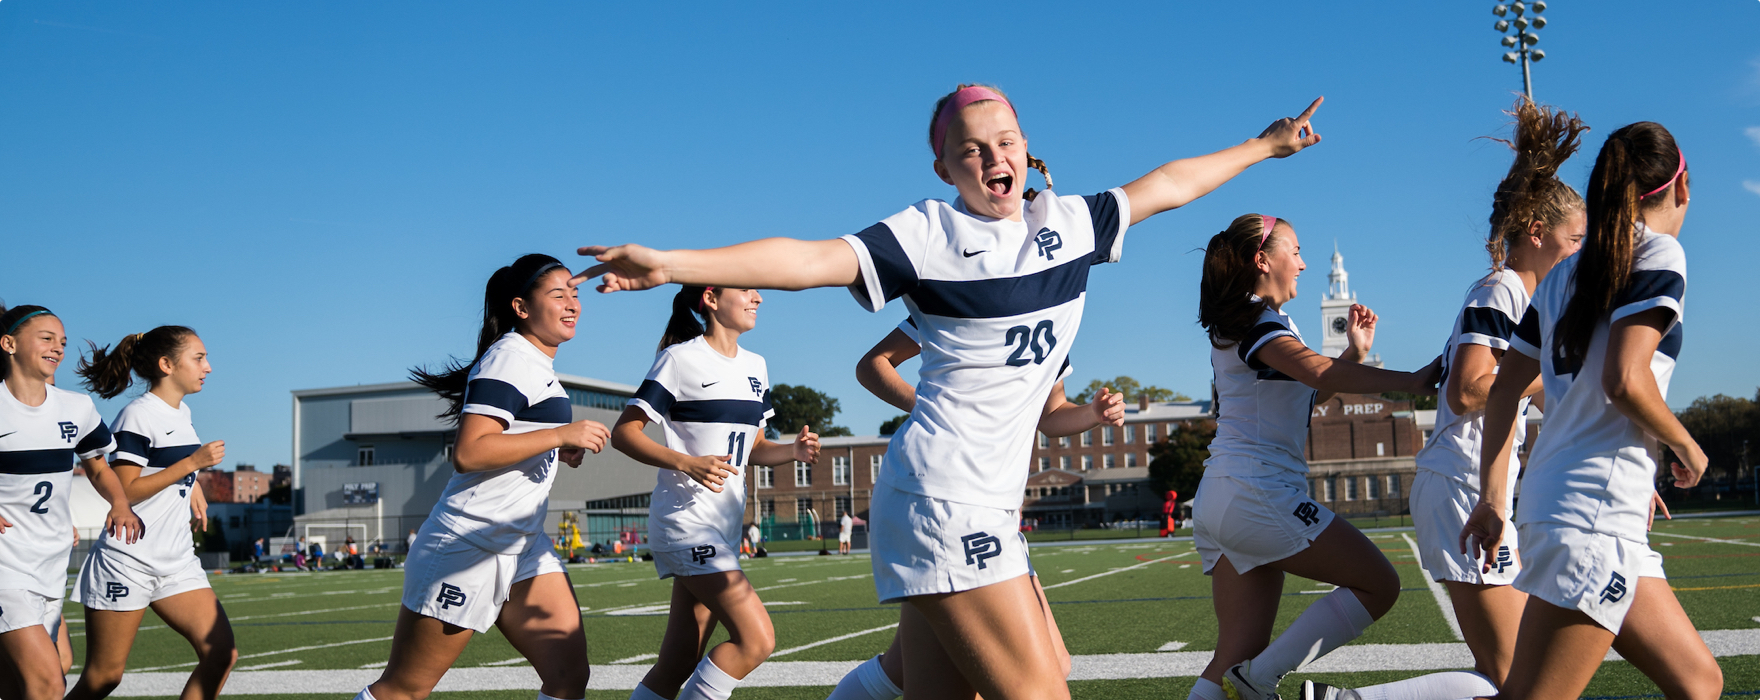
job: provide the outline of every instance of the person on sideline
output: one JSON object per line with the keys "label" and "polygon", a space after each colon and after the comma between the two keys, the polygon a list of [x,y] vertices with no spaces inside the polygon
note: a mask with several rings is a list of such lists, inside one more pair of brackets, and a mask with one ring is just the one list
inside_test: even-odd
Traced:
{"label": "person on sideline", "polygon": [[838,553],[841,555],[848,555],[851,551],[854,523],[852,515],[846,510],[840,515],[839,522],[839,533],[838,537],[839,549]]}

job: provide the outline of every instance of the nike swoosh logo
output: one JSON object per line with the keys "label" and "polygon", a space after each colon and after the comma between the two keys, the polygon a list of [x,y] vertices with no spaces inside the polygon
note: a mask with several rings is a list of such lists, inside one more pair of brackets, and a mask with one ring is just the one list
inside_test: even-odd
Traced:
{"label": "nike swoosh logo", "polygon": [[972,252],[962,250],[962,255],[967,258],[969,258],[989,251],[983,250]]}
{"label": "nike swoosh logo", "polygon": [[0,434],[0,438],[4,438],[13,434],[17,432],[18,431],[13,431],[4,434]]}
{"label": "nike swoosh logo", "polygon": [[719,383],[719,380],[715,382],[703,383],[701,386],[704,388],[706,388]]}
{"label": "nike swoosh logo", "polygon": [[554,384],[554,380],[549,381],[551,382],[547,382],[546,387],[548,387]]}
{"label": "nike swoosh logo", "polygon": [[175,428],[174,430],[167,431],[166,435],[170,435],[176,432]]}

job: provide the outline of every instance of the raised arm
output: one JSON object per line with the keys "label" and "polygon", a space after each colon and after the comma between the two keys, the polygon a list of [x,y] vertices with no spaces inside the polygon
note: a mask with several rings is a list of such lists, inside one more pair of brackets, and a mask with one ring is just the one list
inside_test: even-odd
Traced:
{"label": "raised arm", "polygon": [[1686,464],[1675,462],[1670,465],[1676,488],[1690,488],[1696,484],[1708,466],[1708,459],[1700,447],[1666,404],[1651,368],[1652,358],[1675,312],[1667,308],[1654,308],[1615,320],[1610,329],[1605,365],[1600,381],[1607,397],[1617,410],[1641,429],[1667,446]]}
{"label": "raised arm", "polygon": [[856,377],[863,387],[885,402],[907,413],[913,411],[915,399],[914,387],[903,380],[895,368],[921,353],[921,347],[901,330],[895,329],[861,357],[856,368]]}
{"label": "raised arm", "polygon": [[1123,187],[1129,199],[1133,224],[1165,211],[1183,206],[1207,194],[1253,165],[1270,158],[1284,158],[1320,142],[1321,138],[1313,128],[1311,120],[1323,99],[1317,98],[1300,116],[1276,120],[1258,136],[1236,146],[1206,155],[1169,162]]}
{"label": "raised arm", "polygon": [[1519,419],[1519,403],[1527,388],[1540,374],[1540,361],[1519,352],[1505,352],[1487,397],[1481,441],[1480,476],[1480,499],[1471,512],[1459,538],[1461,551],[1482,558],[1484,571],[1488,571],[1503,536],[1503,524],[1508,515],[1504,512],[1505,504],[1501,496],[1486,498],[1486,494],[1508,494],[1509,467],[1515,422]]}
{"label": "raised arm", "polygon": [[811,431],[809,425],[803,425],[793,442],[781,443],[770,441],[760,433],[752,450],[749,462],[763,466],[781,466],[793,461],[815,464],[820,453],[819,435]]}
{"label": "raised arm", "polygon": [[715,249],[659,251],[636,244],[580,247],[577,252],[599,262],[576,275],[569,284],[578,285],[603,274],[603,279],[596,289],[602,293],[648,289],[669,283],[794,291],[820,287],[845,287],[855,283],[860,275],[857,257],[849,243],[839,239],[811,241],[783,238],[769,238]]}

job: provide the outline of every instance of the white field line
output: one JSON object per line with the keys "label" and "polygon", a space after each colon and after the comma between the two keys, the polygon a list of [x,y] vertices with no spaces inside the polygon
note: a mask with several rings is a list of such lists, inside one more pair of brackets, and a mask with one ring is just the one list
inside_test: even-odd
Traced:
{"label": "white field line", "polygon": [[594,583],[580,584],[574,584],[573,588],[592,588],[630,583],[639,583],[659,580],[655,577],[647,577],[649,578],[631,579],[627,579]]}
{"label": "white field line", "polygon": [[793,583],[785,583],[774,585],[754,588],[753,591],[763,591],[802,586],[813,585],[820,583],[871,578],[871,574],[861,574],[859,575],[833,577],[817,580]]}
{"label": "white field line", "polygon": [[[384,607],[402,604],[399,602],[357,606],[271,614],[263,614],[229,617],[229,621],[238,621],[254,619],[310,615]],[[143,631],[165,629],[165,625],[141,626],[137,631]],[[85,636],[85,632],[75,632],[70,634],[70,637],[78,637]]]}
{"label": "white field line", "polygon": [[[1419,572],[1423,577],[1429,589],[1449,627],[1456,639],[1464,641],[1464,637],[1450,597],[1442,584],[1432,579],[1426,571],[1420,566]],[[1403,533],[1401,535],[1410,547],[1414,558],[1421,562],[1415,539]]]}
{"label": "white field line", "polygon": [[1726,544],[1730,544],[1755,547],[1760,547],[1760,543],[1742,541],[1676,534],[1657,532],[1651,532],[1650,535],[1659,536],[1681,538]]}
{"label": "white field line", "polygon": [[609,662],[611,664],[627,664],[645,661],[654,660],[658,658],[658,654],[643,654]]}
{"label": "white field line", "polygon": [[[252,658],[257,658],[303,651],[336,647],[364,643],[390,641],[393,637],[387,636],[377,638],[353,640],[328,644],[305,646],[273,651],[242,655],[237,658],[241,660]],[[178,664],[129,670],[128,673],[134,674],[195,666],[197,662],[191,662]],[[170,694],[179,694],[175,692]]]}
{"label": "white field line", "polygon": [[1195,553],[1195,550],[1148,561],[1138,564],[1055,584],[1043,586],[1044,591],[1083,582],[1131,570],[1142,568],[1152,564],[1158,563],[1185,556]]}
{"label": "white field line", "polygon": [[296,659],[242,667],[235,669],[235,671],[252,671],[285,666],[296,665],[304,662]]}
{"label": "white field line", "polygon": [[[1303,669],[1310,674],[1367,671],[1425,671],[1472,668],[1474,661],[1465,643],[1389,645],[1364,644],[1344,646]],[[324,694],[334,696],[354,693],[379,679],[378,669],[249,670],[234,672],[226,685],[228,695],[277,694]],[[1071,681],[1141,678],[1195,677],[1210,662],[1210,651],[1175,651],[1074,656],[1072,662]],[[741,687],[832,686],[863,661],[772,661],[764,664],[741,682]],[[534,669],[526,665],[449,669],[435,690],[441,692],[535,689],[541,684]],[[188,682],[187,672],[133,672],[126,674],[112,697],[177,696]],[[1715,657],[1760,656],[1760,628],[1700,632]],[[632,690],[649,669],[646,664],[595,664],[588,688],[594,690]]]}
{"label": "white field line", "polygon": [[522,656],[506,660],[486,663],[479,665],[485,667],[507,666],[528,663],[528,660]]}
{"label": "white field line", "polygon": [[1172,641],[1163,645],[1156,650],[1158,652],[1173,652],[1181,650],[1188,645],[1186,642]]}
{"label": "white field line", "polygon": [[866,630],[859,631],[773,652],[770,658],[786,655],[828,644],[898,627],[899,623],[895,622],[887,625]]}

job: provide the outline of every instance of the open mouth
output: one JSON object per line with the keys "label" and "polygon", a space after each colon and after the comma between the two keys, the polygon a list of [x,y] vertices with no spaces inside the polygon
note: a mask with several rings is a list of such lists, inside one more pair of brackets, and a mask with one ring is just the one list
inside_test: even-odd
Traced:
{"label": "open mouth", "polygon": [[994,196],[1003,197],[1012,193],[1013,189],[1013,176],[1006,174],[999,174],[992,176],[985,181],[985,186]]}

